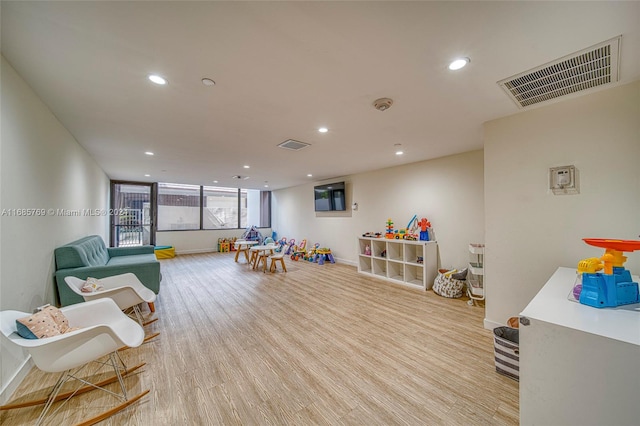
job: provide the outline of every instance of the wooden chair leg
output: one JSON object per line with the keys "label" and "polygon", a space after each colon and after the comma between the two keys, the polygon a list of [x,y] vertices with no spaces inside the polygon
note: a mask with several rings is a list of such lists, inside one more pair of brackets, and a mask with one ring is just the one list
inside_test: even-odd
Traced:
{"label": "wooden chair leg", "polygon": [[154,313],[155,311],[155,307],[154,302],[149,302],[148,305],[151,313]]}
{"label": "wooden chair leg", "polygon": [[282,265],[282,267],[285,273],[286,271],[287,273],[286,267],[284,262],[284,258],[281,258],[280,261]]}

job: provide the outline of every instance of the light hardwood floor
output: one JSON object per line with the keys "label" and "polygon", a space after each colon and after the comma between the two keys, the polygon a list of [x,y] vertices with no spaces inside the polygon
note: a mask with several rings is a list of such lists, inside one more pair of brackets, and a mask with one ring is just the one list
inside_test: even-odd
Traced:
{"label": "light hardwood floor", "polygon": [[[131,407],[103,422],[107,425],[304,425],[313,424],[378,425],[501,425],[518,423],[518,383],[495,372],[492,333],[482,327],[484,308],[467,304],[465,299],[445,299],[432,293],[414,290],[357,274],[356,268],[338,263],[321,265],[286,260],[288,272],[261,273],[233,260],[234,253],[214,253],[182,256],[162,261],[163,279],[155,310],[159,321],[147,327],[147,333],[159,331],[161,336],[148,343],[121,353],[128,366],[146,361],[143,371],[125,379],[130,396],[150,387],[151,393]],[[98,390],[73,398],[49,423],[64,426],[88,418],[115,405],[117,400]],[[33,369],[13,396],[22,399],[53,383],[55,376]],[[32,424],[40,409],[20,409],[0,413],[0,423],[10,425]]]}

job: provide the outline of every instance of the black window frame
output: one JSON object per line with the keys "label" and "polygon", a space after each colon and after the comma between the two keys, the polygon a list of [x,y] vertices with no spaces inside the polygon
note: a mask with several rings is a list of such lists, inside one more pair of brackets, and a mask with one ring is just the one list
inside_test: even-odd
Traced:
{"label": "black window frame", "polygon": [[[187,229],[165,230],[161,230],[156,226],[155,232],[161,233],[164,232],[181,232],[204,231],[217,231],[246,229],[247,227],[253,225],[241,226],[242,214],[242,188],[220,187],[222,188],[233,189],[237,189],[237,198],[238,218],[237,227],[233,228],[204,228],[204,191],[205,185],[199,185],[200,203],[200,221],[198,229]],[[267,203],[268,221],[268,225],[264,226],[257,225],[257,228],[262,229],[271,228],[272,220],[272,191],[268,190],[255,190],[260,192],[262,194],[267,193],[268,195]],[[158,201],[157,193],[154,201],[155,207],[155,215],[157,216],[159,208]],[[159,191],[159,185],[162,184],[156,182],[155,184]],[[161,183],[171,184],[179,185],[181,184],[166,182]],[[253,190],[253,189],[244,188],[244,190]],[[261,199],[261,207],[263,202]],[[261,216],[263,214],[261,208]],[[157,218],[155,222],[157,223]]]}

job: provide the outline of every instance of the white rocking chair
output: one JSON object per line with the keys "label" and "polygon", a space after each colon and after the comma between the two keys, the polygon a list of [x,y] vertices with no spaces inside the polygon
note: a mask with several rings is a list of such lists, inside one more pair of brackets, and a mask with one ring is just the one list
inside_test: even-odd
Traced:
{"label": "white rocking chair", "polygon": [[99,279],[105,290],[88,293],[81,290],[86,281],[72,276],[65,277],[65,281],[72,291],[84,298],[85,301],[107,298],[113,299],[121,310],[127,313],[132,311],[139,324],[143,326],[152,322],[145,324],[139,305],[145,302],[151,306],[156,301],[156,294],[151,290],[142,284],[135,274],[131,273],[127,273]]}
{"label": "white rocking chair", "polygon": [[[69,306],[59,309],[69,321],[69,327],[76,327],[80,329],[55,336],[37,339],[27,339],[20,336],[17,332],[16,320],[31,315],[24,312],[9,310],[0,312],[0,325],[2,333],[11,343],[24,349],[30,354],[34,363],[40,370],[51,373],[62,372],[47,399],[4,405],[0,410],[19,408],[45,404],[36,424],[41,424],[54,402],[97,388],[116,396],[124,402],[112,409],[89,420],[84,424],[94,424],[127,407],[148,393],[149,389],[131,398],[127,396],[122,376],[140,368],[143,364],[127,370],[118,353],[118,348],[139,346],[144,341],[144,331],[141,326],[122,312],[113,300],[106,298]],[[113,366],[115,377],[94,384],[80,378],[79,374],[88,364],[107,355],[110,359],[100,364]],[[66,394],[60,394],[61,387],[70,379],[75,379],[86,385]],[[121,395],[101,387],[119,381],[121,391]]]}

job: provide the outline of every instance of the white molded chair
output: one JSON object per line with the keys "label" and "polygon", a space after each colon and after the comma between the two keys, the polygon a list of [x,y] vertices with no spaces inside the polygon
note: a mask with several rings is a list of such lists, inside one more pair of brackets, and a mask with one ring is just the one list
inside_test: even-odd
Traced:
{"label": "white molded chair", "polygon": [[270,255],[274,254],[275,249],[278,248],[276,244],[272,242],[261,246],[255,246],[250,249],[255,251],[255,257],[254,255],[255,262],[253,268],[257,269],[261,264],[263,268],[263,272],[266,272],[267,265],[267,261]]}
{"label": "white molded chair", "polygon": [[270,265],[269,268],[270,272],[275,272],[277,268],[276,267],[276,261],[280,261],[282,267],[285,273],[286,271],[287,273],[286,267],[284,262],[284,258],[286,255],[287,250],[288,252],[289,246],[285,245],[280,252],[278,252],[269,256],[270,261]]}
{"label": "white molded chair", "polygon": [[[78,330],[51,337],[36,339],[25,339],[17,333],[16,319],[28,317],[31,313],[9,310],[0,312],[0,325],[2,333],[11,343],[24,349],[30,354],[33,361],[40,370],[51,373],[62,373],[53,388],[36,424],[41,424],[52,404],[58,400],[57,396],[64,384],[73,378],[85,384],[107,391],[124,401],[115,409],[108,411],[114,413],[126,407],[146,394],[148,390],[133,398],[127,398],[121,372],[126,369],[117,352],[122,347],[136,347],[143,343],[144,331],[140,325],[123,313],[113,300],[106,298],[68,306],[60,309],[69,322],[69,327],[78,327]],[[97,360],[109,354],[109,361],[100,363],[111,365],[121,388],[122,396],[89,383],[77,376],[81,370],[90,363]],[[8,405],[2,409],[17,408]],[[82,393],[79,389],[74,393]]]}
{"label": "white molded chair", "polygon": [[65,277],[65,282],[74,292],[82,297],[87,301],[105,298],[112,298],[121,310],[126,312],[131,309],[140,325],[144,324],[143,316],[140,310],[139,305],[144,302],[152,305],[156,298],[156,294],[141,283],[135,274],[131,273],[127,273],[99,279],[105,290],[88,293],[80,291],[86,281],[77,277],[69,276]]}

